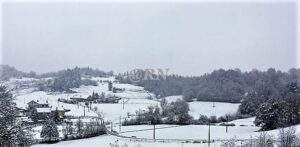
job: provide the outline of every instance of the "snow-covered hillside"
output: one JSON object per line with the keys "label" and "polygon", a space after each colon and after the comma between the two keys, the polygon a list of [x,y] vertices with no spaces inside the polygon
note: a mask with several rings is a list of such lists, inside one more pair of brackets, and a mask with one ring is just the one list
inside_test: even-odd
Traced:
{"label": "snow-covered hillside", "polygon": [[[102,112],[103,115],[106,120],[119,121],[119,117],[127,117],[129,113],[130,115],[135,114],[136,111],[140,109],[142,110],[146,110],[148,106],[154,106],[160,104],[156,101],[144,99],[138,99],[132,98],[134,99],[125,99],[121,100],[118,104],[93,104],[92,107],[97,107],[100,112]],[[125,102],[124,104],[124,108],[123,106],[123,102]]]}
{"label": "snow-covered hillside", "polygon": [[[95,112],[88,110],[84,111],[84,108],[75,104],[69,104],[58,102],[58,98],[68,99],[71,97],[86,97],[94,92],[115,95],[122,98],[118,103],[112,103],[92,104],[92,108],[96,108],[104,117],[105,121],[109,121],[113,122],[113,130],[119,131],[119,124],[120,118],[128,117],[128,114],[132,115],[138,110],[144,110],[149,106],[159,105],[159,101],[148,99],[150,98],[154,98],[154,95],[146,91],[142,87],[126,84],[117,83],[114,78],[93,78],[98,81],[98,86],[82,86],[71,90],[78,92],[76,93],[69,94],[63,93],[49,93],[42,91],[37,91],[33,88],[26,88],[18,91],[15,95],[15,101],[18,107],[23,108],[27,108],[27,103],[31,101],[48,102],[52,109],[61,108],[70,109],[70,111],[65,114],[73,116],[83,116],[84,112],[86,116],[98,116]],[[47,145],[47,144],[33,145],[37,147],[44,146],[49,146],[53,147],[58,146],[75,147],[79,146],[100,147],[111,147],[109,143],[122,145],[126,144],[130,147],[135,147],[139,144],[143,146],[160,147],[206,147],[208,144],[181,143],[171,142],[167,143],[157,142],[133,142],[129,140],[110,135],[105,135],[97,137],[70,141],[63,141],[56,144]],[[169,125],[156,125],[156,139],[207,139],[208,130],[208,126],[204,125],[189,125],[185,126]],[[253,125],[254,118],[249,118],[232,121],[236,126],[229,127],[227,134],[226,131],[226,127],[217,125],[211,127],[211,139],[245,139],[259,135],[256,131],[260,129]],[[202,102],[196,101],[189,103],[190,109],[190,113],[194,118],[198,118],[199,115],[216,116],[218,117],[234,113],[237,111],[239,104],[213,102]],[[121,126],[121,135],[128,136],[134,136],[140,138],[146,138],[151,139],[153,136],[153,126],[145,125],[141,125],[137,126]],[[115,87],[124,89],[124,91],[117,93],[108,92],[108,85],[107,81],[113,81]],[[166,98],[168,102],[176,101],[176,99],[181,99],[183,96],[171,96]],[[39,138],[40,125],[34,129],[35,131],[34,138]],[[274,136],[278,135],[278,130],[268,132]],[[212,146],[220,146],[220,142],[212,143]],[[300,133],[300,124],[296,128],[298,133]],[[19,83],[15,78],[12,83]],[[30,79],[31,81],[35,79]]]}
{"label": "snow-covered hillside", "polygon": [[[61,108],[70,109],[71,111],[66,113],[67,115],[78,116],[83,116],[84,112],[84,108],[73,104],[69,104],[58,102],[58,98],[67,99],[74,97],[79,97],[86,98],[94,92],[100,93],[104,92],[107,95],[113,95],[123,98],[120,102],[116,104],[93,104],[91,108],[97,107],[99,112],[103,112],[105,119],[109,121],[116,118],[121,116],[126,117],[128,113],[134,114],[136,110],[142,109],[146,109],[149,105],[158,105],[158,101],[148,100],[150,96],[154,97],[154,95],[148,92],[143,90],[143,87],[136,86],[128,84],[124,84],[114,83],[114,86],[125,89],[125,91],[118,93],[113,93],[110,91],[108,91],[108,83],[105,81],[116,81],[113,77],[109,78],[91,78],[98,81],[98,86],[81,86],[78,88],[71,89],[78,93],[49,93],[42,91],[37,91],[32,88],[25,89],[18,91],[16,95],[15,100],[17,107],[23,108],[27,108],[27,103],[33,100],[44,103],[48,102],[52,109]],[[98,116],[94,112],[86,110],[85,115],[87,116]],[[13,79],[8,83],[18,83],[18,79]],[[24,81],[33,81],[36,79],[28,79]],[[25,80],[21,78],[19,82],[23,81]],[[125,101],[123,110],[123,103]]]}
{"label": "snow-covered hillside", "polygon": [[[200,115],[213,116],[218,116],[216,117],[224,116],[227,114],[232,114],[236,113],[240,104],[229,103],[219,102],[207,102],[195,101],[189,103],[190,109],[190,110],[189,114],[195,118],[199,118]],[[176,96],[172,96],[166,97],[166,100],[169,102],[173,102],[177,100],[178,99],[182,99],[182,96],[180,95]]]}
{"label": "snow-covered hillside", "polygon": [[[15,91],[15,100],[18,107],[23,108],[27,108],[27,103],[33,100],[41,102],[48,102],[53,109],[60,108],[70,109],[71,111],[66,113],[67,115],[82,116],[84,112],[83,108],[75,105],[58,102],[58,98],[68,99],[72,97],[81,97],[86,98],[94,92],[100,93],[103,92],[108,95],[109,94],[117,96],[123,99],[117,104],[93,104],[91,108],[97,107],[99,111],[103,113],[104,117],[108,120],[112,120],[120,117],[127,117],[127,114],[134,114],[137,110],[141,109],[145,109],[149,106],[159,105],[159,101],[149,100],[155,97],[152,93],[145,91],[143,87],[133,85],[129,84],[121,84],[116,81],[114,77],[105,78],[99,77],[93,77],[92,80],[98,81],[98,86],[81,86],[81,87],[72,89],[72,90],[78,92],[69,94],[65,93],[49,93],[42,91],[37,91],[30,87]],[[214,109],[211,102],[190,102],[190,113],[194,118],[198,118],[200,114],[209,116],[212,115],[220,116],[231,113],[235,113],[238,107],[238,104],[222,103],[215,103]],[[31,83],[42,79],[24,78],[22,79],[12,79],[5,84],[15,86],[22,84],[26,84]],[[113,93],[110,91],[108,91],[108,81],[114,82],[113,87],[124,89],[124,91],[119,93]],[[182,98],[182,96],[171,96],[165,98],[170,102]],[[87,116],[96,116],[96,114],[88,110],[86,113]],[[47,80],[46,78],[41,80]]]}

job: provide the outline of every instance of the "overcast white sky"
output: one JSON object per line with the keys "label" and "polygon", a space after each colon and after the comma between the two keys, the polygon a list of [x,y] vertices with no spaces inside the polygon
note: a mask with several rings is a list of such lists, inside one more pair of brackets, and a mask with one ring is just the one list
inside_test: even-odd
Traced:
{"label": "overcast white sky", "polygon": [[295,3],[239,3],[235,2],[227,3],[216,2],[212,3],[203,2],[199,3],[176,3],[172,2],[156,3],[144,3],[140,2],[126,3],[77,3],[73,2],[63,3],[3,3],[2,8],[2,63],[11,65],[23,71],[33,70],[39,72],[47,72],[75,66],[88,66],[106,70],[121,72],[137,68],[169,68],[171,72],[186,75],[199,75],[220,68],[239,68],[243,70],[262,69],[273,67],[284,70],[297,66],[297,8]]}

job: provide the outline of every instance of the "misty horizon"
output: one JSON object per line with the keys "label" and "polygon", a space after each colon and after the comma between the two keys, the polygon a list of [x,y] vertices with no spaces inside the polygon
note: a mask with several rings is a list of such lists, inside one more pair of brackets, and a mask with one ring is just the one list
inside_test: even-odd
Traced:
{"label": "misty horizon", "polygon": [[293,67],[287,70],[283,70],[277,69],[273,67],[270,67],[264,70],[253,68],[255,69],[247,70],[242,70],[239,68],[230,68],[226,69],[222,68],[214,69],[205,73],[198,75],[183,75],[178,73],[172,72],[172,70],[168,68],[165,69],[161,68],[151,68],[153,69],[147,68],[142,68],[130,69],[126,71],[122,72],[116,72],[113,70],[103,70],[99,68],[95,67],[85,66],[81,66],[67,67],[65,68],[52,71],[44,72],[39,72],[32,70],[24,71],[17,68],[11,65],[5,64],[0,65],[3,66],[9,66],[14,68],[19,71],[27,73],[34,72],[39,75],[41,75],[49,73],[53,73],[69,69],[80,68],[89,68],[99,70],[105,72],[113,72],[114,75],[123,74],[131,74],[136,70],[143,70],[149,73],[151,73],[152,72],[147,70],[153,70],[153,73],[156,74],[159,70],[164,73],[161,74],[170,75],[177,75],[187,77],[191,76],[194,77],[198,77],[202,76],[206,74],[210,74],[215,71],[222,70],[226,70],[224,71],[231,70],[239,70],[243,73],[247,72],[256,71],[265,72],[269,70],[270,69],[275,69],[276,71],[287,72],[292,69],[298,69],[300,68]]}
{"label": "misty horizon", "polygon": [[48,4],[36,3],[3,3],[3,26],[2,64],[8,64],[24,72],[33,71],[41,73],[76,67],[89,67],[107,71],[111,70],[118,74],[137,68],[145,69],[152,68],[169,68],[171,73],[182,75],[191,75],[198,76],[219,69],[231,69],[238,68],[242,71],[249,71],[253,69],[264,70],[271,68],[287,71],[291,68],[297,68],[297,9],[294,3],[233,3],[153,3],[149,4],[139,3],[83,3],[79,4],[73,3],[52,3]]}

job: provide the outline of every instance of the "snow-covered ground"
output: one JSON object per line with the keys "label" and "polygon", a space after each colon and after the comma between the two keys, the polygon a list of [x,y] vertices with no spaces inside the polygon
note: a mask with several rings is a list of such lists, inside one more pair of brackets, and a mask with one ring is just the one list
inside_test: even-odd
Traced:
{"label": "snow-covered ground", "polygon": [[183,100],[182,95],[177,95],[173,96],[169,96],[164,98],[166,99],[168,103],[174,102],[179,99],[182,100],[182,98]]}
{"label": "snow-covered ground", "polygon": [[[17,96],[15,99],[17,106],[21,108],[25,108],[27,107],[27,103],[33,100],[36,101],[43,103],[48,103],[52,108],[53,109],[59,108],[63,108],[71,110],[72,111],[67,112],[66,115],[79,116],[83,116],[84,114],[84,108],[77,105],[69,104],[58,102],[58,99],[61,98],[66,98],[72,95],[67,94],[58,94],[54,95],[45,93],[47,92],[39,91],[34,91],[36,92],[31,92],[21,95]],[[86,110],[85,112],[86,116],[97,116],[94,112]]]}
{"label": "snow-covered ground", "polygon": [[5,85],[10,89],[15,89],[13,90],[20,89],[24,89],[29,87],[37,83],[38,82],[42,82],[43,80],[43,82],[48,80],[52,78],[43,78],[39,79],[33,78],[12,78],[7,81],[0,81],[1,84]]}
{"label": "snow-covered ground", "polygon": [[[77,105],[69,104],[58,102],[58,98],[68,99],[72,97],[79,97],[86,98],[94,92],[109,94],[118,96],[124,99],[117,104],[94,104],[92,108],[97,107],[100,112],[103,112],[104,116],[109,120],[113,118],[121,116],[124,117],[129,113],[133,113],[137,110],[146,108],[150,105],[156,105],[157,102],[150,100],[145,99],[152,95],[152,94],[146,91],[141,90],[142,87],[140,87],[128,84],[113,84],[126,89],[130,89],[130,91],[126,90],[120,93],[113,93],[110,91],[108,91],[108,82],[99,82],[97,86],[80,86],[82,87],[71,89],[77,92],[77,93],[68,94],[64,93],[49,93],[42,91],[35,91],[33,88],[20,90],[16,94],[15,101],[18,107],[23,108],[27,108],[27,103],[33,100],[43,103],[49,102],[50,107],[51,105],[54,110],[56,107],[68,109],[72,110],[68,112],[67,111],[66,115],[79,116],[83,116],[84,112],[84,108]],[[87,110],[85,112],[86,116],[98,116],[94,112]],[[95,80],[104,81],[108,80],[113,82],[114,78],[95,78]],[[122,101],[126,101],[124,107],[123,111]],[[132,91],[135,87],[138,91]],[[17,82],[14,78],[12,82]],[[35,79],[26,79],[32,81]],[[21,80],[24,81],[24,79]],[[129,99],[129,101],[126,100]]]}
{"label": "snow-covered ground", "polygon": [[106,82],[107,81],[112,82],[116,82],[116,81],[115,77],[111,76],[113,77],[93,77],[90,79],[98,82]]}
{"label": "snow-covered ground", "polygon": [[[156,101],[149,100],[145,99],[122,99],[119,103],[115,104],[94,104],[93,103],[92,108],[97,107],[100,112],[104,115],[104,117],[106,120],[119,121],[119,117],[126,117],[129,115],[127,114],[134,115],[137,110],[146,110],[148,106],[153,106],[158,105],[160,104]],[[123,106],[123,102],[125,102],[124,104],[124,108]]]}
{"label": "snow-covered ground", "polygon": [[[54,144],[43,144],[33,145],[33,147],[117,147],[115,144],[119,145],[118,147],[207,147],[207,145],[205,144],[182,143],[170,143],[150,142],[132,142],[125,140],[112,136],[106,135],[105,135],[97,137],[89,138],[82,140],[65,141]],[[220,147],[218,146],[210,146],[213,147]]]}
{"label": "snow-covered ground", "polygon": [[[43,144],[33,145],[36,147],[41,147],[46,146],[57,147],[61,146],[68,147],[77,147],[81,146],[98,147],[111,147],[110,143],[120,145],[120,147],[125,144],[129,147],[147,147],[207,147],[207,144],[203,143],[191,143],[169,142],[139,142],[131,141],[128,139],[124,139],[109,135],[104,135],[102,136],[85,139],[69,141],[65,141],[54,144],[49,145]],[[254,118],[249,118],[245,119],[240,119],[231,122],[237,125],[229,128],[227,134],[224,126],[211,126],[211,140],[224,139],[247,139],[251,138],[256,139],[260,132],[256,132],[259,128],[254,126],[253,123]],[[167,125],[156,125],[156,139],[208,139],[208,126],[202,125],[189,125],[185,126]],[[149,125],[141,125],[137,126],[122,126],[122,132],[127,132],[121,135],[130,136],[135,136],[139,138],[147,138],[151,139],[153,136],[153,126]],[[273,130],[266,132],[276,138],[280,130]],[[215,142],[211,144],[211,147],[220,147],[222,142]],[[296,134],[300,135],[300,125],[296,125]],[[116,126],[115,129],[119,129]]]}
{"label": "snow-covered ground", "polygon": [[[215,102],[209,102],[193,101],[195,102],[190,102],[189,105],[190,109],[189,114],[195,118],[199,118],[200,115],[212,116],[221,117],[219,116],[224,116],[227,114],[232,114],[236,113],[240,104],[233,103]],[[172,96],[166,97],[166,100],[169,102],[173,102],[177,100],[178,99],[182,99],[182,96],[180,95],[176,96]]]}
{"label": "snow-covered ground", "polygon": [[[66,113],[67,115],[82,116],[84,112],[83,108],[72,104],[67,104],[59,102],[58,101],[59,98],[68,99],[71,97],[81,97],[86,98],[94,92],[109,94],[117,96],[123,98],[116,104],[94,104],[91,108],[97,107],[100,112],[102,112],[106,120],[113,120],[120,117],[126,117],[128,113],[133,114],[138,110],[143,110],[150,106],[159,105],[159,101],[149,100],[150,97],[154,98],[154,94],[145,91],[143,87],[127,84],[113,83],[113,86],[124,89],[126,91],[118,93],[113,93],[110,91],[108,91],[108,83],[104,81],[115,81],[114,77],[104,78],[98,77],[94,77],[91,79],[98,81],[98,86],[80,86],[82,87],[71,89],[77,92],[77,93],[68,94],[64,93],[48,93],[41,91],[36,91],[32,88],[20,90],[16,95],[15,100],[18,107],[23,108],[27,108],[27,103],[33,100],[41,102],[48,102],[54,110],[57,107],[61,108],[70,109],[71,111]],[[215,103],[214,109],[211,102],[190,102],[190,113],[194,118],[198,118],[200,114],[209,116],[212,115],[221,116],[230,113],[235,113],[237,109],[239,104],[223,103]],[[9,84],[27,81],[37,81],[37,79],[13,79],[8,82]],[[183,97],[181,96],[172,96],[165,98],[170,102]],[[96,116],[96,114],[90,111],[86,111],[86,116]],[[123,106],[122,102],[125,102],[124,107]]]}
{"label": "snow-covered ground", "polygon": [[115,84],[114,87],[123,89],[127,90],[142,91],[144,90],[144,87],[137,86],[129,84]]}
{"label": "snow-covered ground", "polygon": [[[208,130],[208,126],[206,125],[194,125],[178,126],[174,127],[174,125],[170,126],[171,125],[157,125],[156,134],[156,138],[163,139],[207,139]],[[227,134],[226,132],[226,128],[225,126],[213,125],[211,127],[211,139],[229,139],[233,138],[240,139],[245,139],[250,138],[251,135],[255,135],[255,131],[259,130],[259,128],[254,126],[253,123],[254,118],[249,118],[247,119],[237,120],[232,122],[232,123],[236,123],[237,121],[237,125],[232,127],[229,127]],[[129,136],[136,136],[142,138],[152,138],[153,134],[152,125],[141,125],[139,126],[130,126],[122,127],[122,132],[126,131],[149,129],[149,130],[144,131],[132,132],[123,133],[122,135]],[[158,128],[163,128],[161,129]]]}
{"label": "snow-covered ground", "polygon": [[190,110],[189,114],[195,118],[199,118],[199,115],[213,116],[217,116],[218,117],[223,116],[227,114],[232,114],[236,113],[240,104],[227,103],[219,102],[203,102],[197,101],[193,102],[189,102]]}
{"label": "snow-covered ground", "polygon": [[[48,93],[41,91],[35,91],[35,89],[31,88],[21,90],[15,93],[15,100],[18,107],[25,108],[27,107],[27,103],[33,100],[43,102],[47,102],[51,105],[53,110],[57,107],[61,107],[72,110],[66,114],[68,115],[77,116],[82,116],[84,111],[82,107],[75,105],[58,102],[59,98],[69,99],[71,97],[86,97],[94,92],[109,94],[114,94],[108,90],[108,83],[102,81],[115,81],[114,85],[119,88],[124,88],[126,91],[119,93],[115,93],[115,95],[122,98],[119,103],[111,104],[93,104],[92,108],[97,107],[98,111],[103,113],[105,121],[114,121],[114,130],[119,131],[118,121],[121,116],[123,118],[128,116],[128,114],[133,114],[138,110],[143,110],[150,106],[159,105],[159,101],[147,99],[154,95],[146,91],[141,87],[128,84],[120,84],[116,82],[114,78],[93,78],[99,82],[98,86],[82,86],[78,88],[71,89],[78,93],[67,94],[63,93]],[[70,141],[64,141],[54,144],[39,144],[34,146],[38,147],[45,146],[53,147],[57,146],[76,147],[82,146],[95,147],[111,147],[109,143],[116,143],[120,145],[127,144],[128,147],[192,147],[206,147],[208,144],[180,143],[172,142],[168,143],[156,142],[136,142],[109,135],[105,135],[97,137]],[[202,125],[189,125],[185,126],[169,125],[156,125],[156,139],[207,139],[208,130],[208,126]],[[227,134],[226,131],[226,127],[217,125],[211,127],[211,139],[229,139],[233,138],[238,139],[244,139],[257,136],[260,133],[256,132],[259,128],[253,125],[254,118],[250,118],[231,121],[237,126],[229,127]],[[223,115],[235,113],[237,111],[239,104],[211,102],[197,102],[190,102],[190,113],[194,118],[198,118],[200,114],[209,116],[214,115],[218,117]],[[139,138],[146,138],[151,139],[153,136],[153,126],[145,125],[141,125],[137,126],[121,126],[121,135],[128,136],[135,136]],[[181,96],[172,96],[165,98],[170,102],[183,97]],[[35,131],[34,138],[39,138],[40,125],[34,129]],[[85,112],[86,116],[97,116],[94,112],[87,110]],[[274,136],[277,136],[278,130],[268,132]],[[211,146],[219,147],[221,143],[213,143]],[[300,133],[300,124],[296,128],[298,133]],[[30,79],[31,82],[34,79]]]}

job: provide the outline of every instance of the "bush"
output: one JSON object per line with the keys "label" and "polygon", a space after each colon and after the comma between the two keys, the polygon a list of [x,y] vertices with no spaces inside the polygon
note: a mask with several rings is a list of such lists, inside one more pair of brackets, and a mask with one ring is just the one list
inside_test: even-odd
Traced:
{"label": "bush", "polygon": [[237,140],[235,139],[229,139],[229,140],[222,142],[221,147],[236,147],[236,144]]}
{"label": "bush", "polygon": [[188,113],[189,109],[189,106],[187,102],[183,100],[178,100],[175,102],[171,102],[173,103],[166,104],[164,111],[162,112],[158,106],[152,107],[153,106],[148,107],[148,110],[144,111],[138,110],[140,111],[136,111],[136,117],[132,119],[128,120],[123,121],[123,125],[132,125],[147,124],[151,121],[151,124],[162,124],[160,123],[169,124],[174,124],[185,125],[189,124],[194,123],[193,119],[192,118]]}
{"label": "bush", "polygon": [[201,125],[208,125],[210,120],[209,119],[206,115],[200,115],[198,120],[196,120],[196,124]]}
{"label": "bush", "polygon": [[265,132],[261,132],[258,137],[252,138],[250,139],[245,141],[241,146],[242,147],[274,147],[275,140],[274,140],[272,136]]}
{"label": "bush", "polygon": [[167,117],[166,119],[166,123],[171,124],[175,124],[184,125],[191,124],[193,122],[193,118],[188,113],[190,109],[189,110],[189,105],[186,101],[178,99],[174,102],[172,102],[166,106],[165,113]]}
{"label": "bush", "polygon": [[233,123],[223,123],[219,124],[219,126],[235,126],[235,124]]}
{"label": "bush", "polygon": [[218,123],[218,120],[216,116],[211,116],[209,120],[210,120],[210,123]]}

